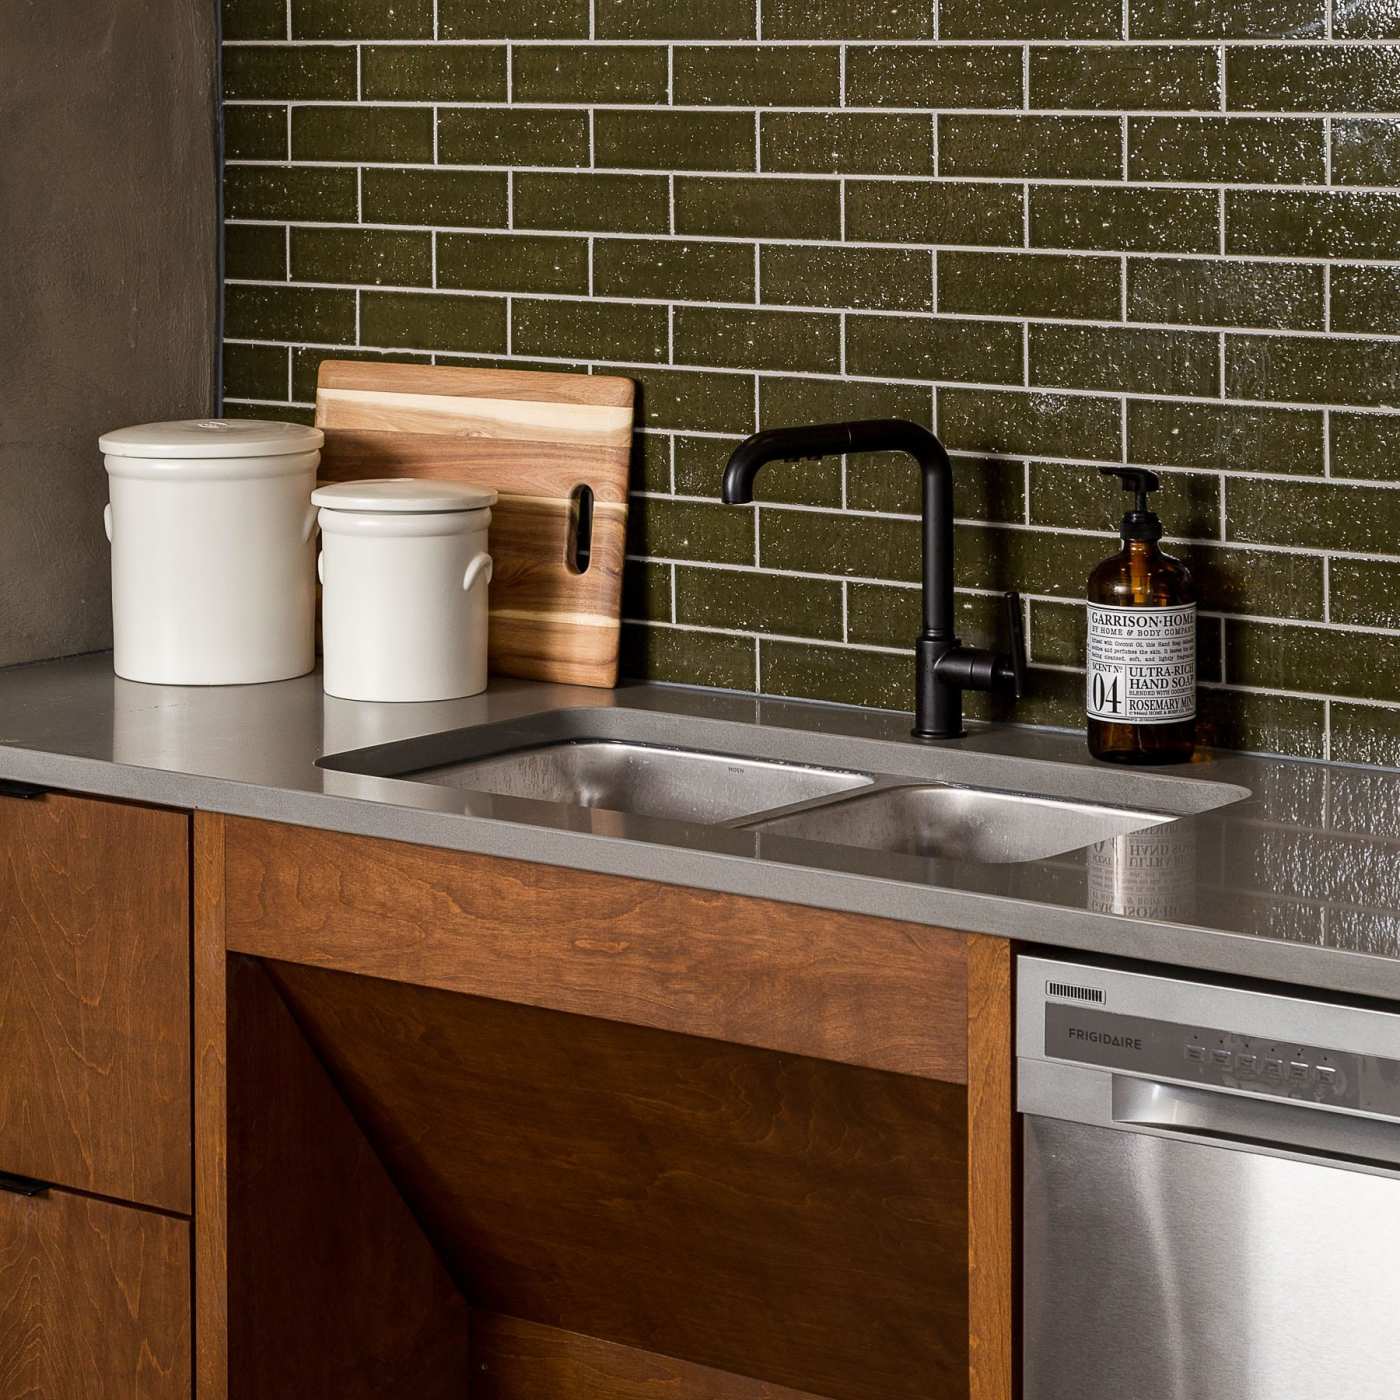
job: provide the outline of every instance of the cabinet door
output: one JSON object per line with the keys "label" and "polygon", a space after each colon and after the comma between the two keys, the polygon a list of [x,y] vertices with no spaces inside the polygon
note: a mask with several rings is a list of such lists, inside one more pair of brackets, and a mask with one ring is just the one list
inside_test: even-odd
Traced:
{"label": "cabinet door", "polygon": [[25,800],[0,795],[0,1171],[184,1213],[190,1211],[189,926],[189,820],[185,813],[53,794]]}
{"label": "cabinet door", "polygon": [[153,1213],[52,1190],[32,1197],[0,1192],[0,1400],[188,1400],[191,1392],[189,1223]]}

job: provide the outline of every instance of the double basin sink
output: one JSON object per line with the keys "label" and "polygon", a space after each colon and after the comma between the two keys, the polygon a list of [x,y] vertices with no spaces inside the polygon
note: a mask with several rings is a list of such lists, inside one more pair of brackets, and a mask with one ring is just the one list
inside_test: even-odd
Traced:
{"label": "double basin sink", "polygon": [[1014,788],[945,776],[933,780],[881,769],[906,757],[909,767],[976,768],[976,756],[946,747],[916,749],[890,743],[831,745],[876,761],[847,767],[723,750],[743,736],[744,725],[714,726],[705,746],[682,747],[656,741],[657,714],[616,710],[554,711],[521,724],[500,723],[323,759],[323,766],[569,808],[592,808],[646,819],[756,831],[834,846],[1001,865],[1047,859],[1247,796],[1246,790],[1225,784],[1115,773],[1114,798],[1136,790],[1155,798],[1140,804],[1085,800],[1082,792],[1104,784],[1072,766],[1023,761]]}

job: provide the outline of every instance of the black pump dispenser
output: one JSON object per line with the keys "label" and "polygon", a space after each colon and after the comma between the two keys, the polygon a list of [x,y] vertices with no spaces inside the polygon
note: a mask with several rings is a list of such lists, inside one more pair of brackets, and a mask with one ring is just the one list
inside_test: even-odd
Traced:
{"label": "black pump dispenser", "polygon": [[1135,493],[1136,499],[1134,509],[1124,514],[1120,527],[1120,536],[1124,541],[1135,540],[1156,541],[1162,538],[1163,530],[1160,519],[1150,508],[1148,496],[1160,489],[1160,480],[1156,474],[1145,469],[1128,467],[1100,468],[1102,474],[1119,478],[1123,489]]}

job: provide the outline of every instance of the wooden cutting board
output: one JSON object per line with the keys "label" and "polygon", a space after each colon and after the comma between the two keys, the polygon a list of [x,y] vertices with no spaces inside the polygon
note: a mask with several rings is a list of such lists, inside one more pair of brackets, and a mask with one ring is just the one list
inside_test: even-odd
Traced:
{"label": "wooden cutting board", "polygon": [[[494,488],[500,493],[489,532],[494,575],[490,588],[490,667],[494,673],[537,680],[604,687],[616,685],[629,469],[635,387],[627,378],[459,367],[326,360],[320,366],[314,423],[326,433],[319,474],[324,482],[400,477],[456,480]],[[585,567],[579,568],[581,537],[587,547]]]}

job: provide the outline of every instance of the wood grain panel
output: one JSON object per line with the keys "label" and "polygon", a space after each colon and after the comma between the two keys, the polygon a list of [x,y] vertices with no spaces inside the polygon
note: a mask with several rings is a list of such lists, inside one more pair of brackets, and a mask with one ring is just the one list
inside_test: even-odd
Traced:
{"label": "wood grain panel", "polygon": [[479,1312],[473,1316],[472,1358],[473,1368],[472,1400],[822,1400],[802,1392],[526,1321]]}
{"label": "wood grain panel", "polygon": [[184,813],[50,793],[31,800],[0,797],[0,1170],[186,1214],[191,1209],[189,1023],[189,819]]}
{"label": "wood grain panel", "polygon": [[965,1393],[967,1372],[966,1094],[958,1086],[295,965],[268,964],[287,1002],[473,1306],[840,1400],[917,1400]]}
{"label": "wood grain panel", "polygon": [[[320,365],[315,421],[327,434],[319,472],[325,481],[407,476],[457,480],[495,488],[500,493],[489,537],[495,571],[490,592],[490,667],[499,674],[593,686],[615,685],[635,386],[621,377],[327,360]],[[590,563],[582,574],[573,567],[574,490],[587,484],[595,498]]]}
{"label": "wood grain panel", "polygon": [[964,938],[944,930],[679,887],[231,817],[228,822],[227,940],[233,950],[297,962],[961,1083],[968,1073]]}
{"label": "wood grain panel", "polygon": [[1014,948],[1008,940],[968,934],[968,1057],[969,1383],[971,1400],[1012,1400],[1016,1392],[1015,1347],[1015,1301],[1019,1288],[1016,1264],[1019,1248],[1016,1232],[1017,1150],[1013,1072],[1014,1007],[1013,986]]}
{"label": "wood grain panel", "polygon": [[85,1397],[120,1397],[124,1400],[188,1400],[191,1390],[188,1223],[171,1217],[54,1190],[33,1198],[0,1192],[0,1400],[78,1400]]}

